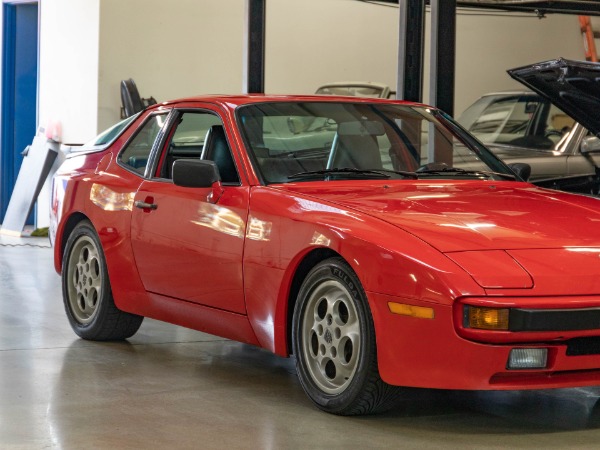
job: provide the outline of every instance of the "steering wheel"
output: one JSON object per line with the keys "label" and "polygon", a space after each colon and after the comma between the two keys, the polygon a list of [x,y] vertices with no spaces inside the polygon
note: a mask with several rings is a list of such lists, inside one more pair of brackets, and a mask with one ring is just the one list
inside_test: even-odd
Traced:
{"label": "steering wheel", "polygon": [[449,168],[450,166],[445,163],[441,162],[432,162],[434,163],[429,163],[422,166],[415,170],[417,171],[415,172],[434,171],[442,171],[445,169]]}
{"label": "steering wheel", "polygon": [[544,136],[545,137],[556,136],[561,137],[563,136],[563,132],[560,130],[550,129],[552,130],[546,130]]}

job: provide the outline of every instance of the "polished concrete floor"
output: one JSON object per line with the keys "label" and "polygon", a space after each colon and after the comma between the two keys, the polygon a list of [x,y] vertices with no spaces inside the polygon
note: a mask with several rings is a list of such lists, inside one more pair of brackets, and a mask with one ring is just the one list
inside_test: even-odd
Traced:
{"label": "polished concrete floor", "polygon": [[146,319],[139,332],[126,343],[96,343],[80,340],[72,333],[64,315],[59,278],[52,269],[52,251],[44,238],[0,238],[0,449],[359,449],[382,448],[406,449],[600,448],[600,411],[596,407],[600,388],[526,392],[457,392],[414,390],[396,410],[379,416],[346,418],[328,415],[315,409],[303,393],[293,369],[293,362],[246,345]]}

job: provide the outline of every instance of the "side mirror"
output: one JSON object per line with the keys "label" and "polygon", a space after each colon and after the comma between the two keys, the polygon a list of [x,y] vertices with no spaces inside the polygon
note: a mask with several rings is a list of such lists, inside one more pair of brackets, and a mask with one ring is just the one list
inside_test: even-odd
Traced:
{"label": "side mirror", "polygon": [[589,136],[583,139],[580,149],[582,154],[597,152],[600,152],[600,138],[593,136]]}
{"label": "side mirror", "polygon": [[196,188],[201,188],[212,187],[214,183],[220,181],[219,171],[216,165],[213,161],[193,159],[180,159],[173,162],[172,173],[173,183],[178,186]]}
{"label": "side mirror", "polygon": [[525,163],[510,163],[512,164],[508,164],[508,166],[515,174],[520,179],[527,182],[531,174],[531,167],[529,164]]}

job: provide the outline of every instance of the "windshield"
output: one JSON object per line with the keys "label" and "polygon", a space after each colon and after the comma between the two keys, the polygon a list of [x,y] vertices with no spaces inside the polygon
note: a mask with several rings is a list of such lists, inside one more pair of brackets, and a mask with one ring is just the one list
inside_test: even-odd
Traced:
{"label": "windshield", "polygon": [[436,110],[420,107],[392,104],[377,104],[338,102],[279,102],[243,106],[238,111],[238,118],[246,140],[259,171],[266,183],[283,183],[288,182],[360,178],[491,178],[483,172],[496,172],[498,176],[493,179],[506,179],[514,176],[510,169],[466,133],[448,117]]}
{"label": "windshield", "polygon": [[467,109],[458,120],[465,128],[483,142],[487,144],[499,144],[541,150],[555,150],[562,137],[568,133],[573,128],[575,121],[568,115],[548,101],[535,94],[499,94],[485,96],[481,98]]}

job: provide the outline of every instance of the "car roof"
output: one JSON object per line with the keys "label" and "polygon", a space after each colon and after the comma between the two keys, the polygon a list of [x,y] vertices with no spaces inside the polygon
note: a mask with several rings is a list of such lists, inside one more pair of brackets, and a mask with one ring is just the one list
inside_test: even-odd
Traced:
{"label": "car roof", "polygon": [[261,94],[230,94],[226,95],[205,95],[181,98],[153,105],[151,108],[158,108],[162,106],[176,106],[187,103],[191,103],[204,102],[220,104],[233,108],[249,104],[283,102],[330,102],[363,103],[402,104],[410,106],[428,106],[423,104],[398,100],[350,96],[318,95],[283,95]]}

